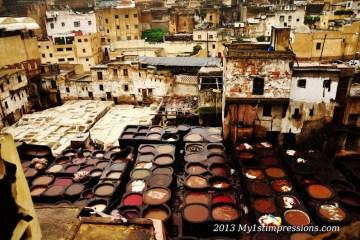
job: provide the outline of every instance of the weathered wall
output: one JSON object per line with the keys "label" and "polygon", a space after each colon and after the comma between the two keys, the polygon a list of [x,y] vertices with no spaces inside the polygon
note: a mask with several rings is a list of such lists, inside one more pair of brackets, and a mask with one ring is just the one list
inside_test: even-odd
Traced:
{"label": "weathered wall", "polygon": [[198,95],[199,94],[198,87],[198,81],[197,76],[185,75],[176,75],[175,77],[175,81],[173,89],[173,93],[174,95],[183,96],[189,95],[190,96]]}
{"label": "weathered wall", "polygon": [[[267,98],[288,98],[290,93],[291,75],[290,60],[286,59],[253,59],[246,58],[242,59],[227,59],[225,75],[225,93],[227,98],[252,98],[256,97]],[[252,95],[254,77],[264,78],[264,95]]]}

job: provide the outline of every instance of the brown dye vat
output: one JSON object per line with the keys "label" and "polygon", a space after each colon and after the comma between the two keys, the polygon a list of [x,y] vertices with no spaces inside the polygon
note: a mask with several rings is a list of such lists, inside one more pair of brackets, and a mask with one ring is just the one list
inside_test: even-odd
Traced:
{"label": "brown dye vat", "polygon": [[254,179],[259,180],[264,179],[265,176],[264,175],[262,170],[260,169],[246,169],[244,172],[245,177],[249,179],[256,180]]}
{"label": "brown dye vat", "polygon": [[290,182],[290,181],[283,179],[285,180],[276,180],[272,181],[271,185],[273,189],[277,192],[283,192],[283,193],[292,191],[292,186]]}
{"label": "brown dye vat", "polygon": [[65,172],[69,173],[73,173],[77,172],[80,168],[80,166],[76,165],[70,165],[65,168]]}
{"label": "brown dye vat", "polygon": [[311,198],[321,200],[326,200],[330,199],[334,197],[334,193],[333,190],[326,186],[321,184],[312,184],[308,186],[306,190]]}
{"label": "brown dye vat", "polygon": [[305,212],[300,210],[294,209],[290,210],[285,211],[284,215],[284,219],[289,225],[296,226],[300,226],[309,225],[311,221],[309,215]]}
{"label": "brown dye vat", "polygon": [[283,209],[289,209],[298,208],[300,206],[300,202],[295,196],[291,195],[280,195],[282,196],[278,196],[277,199],[278,205]]}
{"label": "brown dye vat", "polygon": [[214,134],[210,134],[212,135],[209,135],[205,138],[210,142],[220,142],[222,141],[222,137],[220,135]]}
{"label": "brown dye vat", "polygon": [[199,192],[188,192],[185,197],[185,201],[184,199],[185,204],[199,203],[207,205],[209,205],[209,195],[207,193]]}
{"label": "brown dye vat", "polygon": [[102,175],[103,171],[104,170],[98,169],[94,169],[89,173],[91,177],[100,177]]}
{"label": "brown dye vat", "polygon": [[62,156],[58,158],[54,161],[58,164],[65,164],[69,162],[70,160],[70,158],[65,156]]}
{"label": "brown dye vat", "polygon": [[219,154],[223,153],[225,149],[224,150],[224,146],[216,144],[210,144],[207,146],[207,150],[212,153],[217,153]]}
{"label": "brown dye vat", "polygon": [[225,222],[234,221],[238,219],[239,217],[239,213],[237,209],[234,206],[225,204],[222,204],[218,206],[212,208],[211,214],[213,219],[217,221]]}
{"label": "brown dye vat", "polygon": [[58,164],[54,164],[56,165],[53,165],[46,171],[50,173],[55,173],[62,172],[64,167],[64,165]]}
{"label": "brown dye vat", "polygon": [[49,187],[48,187],[46,191],[45,192],[44,191],[42,195],[50,197],[54,197],[62,195],[64,193],[65,187],[63,186],[59,186],[53,185]]}
{"label": "brown dye vat", "polygon": [[32,184],[33,186],[38,185],[47,185],[51,184],[54,179],[54,176],[48,175],[43,175],[45,176],[41,176],[36,178],[32,181]]}
{"label": "brown dye vat", "polygon": [[110,197],[114,193],[115,189],[114,185],[109,183],[103,183],[96,185],[94,189],[94,193],[96,196],[103,197]]}
{"label": "brown dye vat", "polygon": [[257,198],[259,199],[255,199],[253,205],[256,210],[261,213],[273,213],[276,211],[275,202],[273,198]]}
{"label": "brown dye vat", "polygon": [[249,152],[242,152],[240,153],[239,154],[239,158],[245,160],[249,160],[254,158],[255,156],[253,153]]}
{"label": "brown dye vat", "polygon": [[87,160],[86,163],[88,165],[96,165],[99,161],[100,160],[93,158],[91,158]]}
{"label": "brown dye vat", "polygon": [[27,168],[25,172],[25,176],[28,178],[31,178],[35,176],[38,172],[36,169],[32,168]]}
{"label": "brown dye vat", "polygon": [[163,174],[158,174],[150,176],[148,180],[147,181],[149,187],[161,187],[168,188],[171,184],[172,180],[172,176],[171,175]]}
{"label": "brown dye vat", "polygon": [[130,177],[133,179],[144,179],[149,176],[150,176],[151,173],[150,170],[146,169],[135,169],[131,172]]}
{"label": "brown dye vat", "polygon": [[41,195],[42,193],[46,191],[47,187],[48,186],[34,186],[33,188],[32,186],[30,193],[32,197]]}
{"label": "brown dye vat", "polygon": [[149,162],[153,161],[153,160],[155,156],[156,155],[147,153],[145,154],[140,154],[137,158],[138,161],[143,162]]}
{"label": "brown dye vat", "polygon": [[169,218],[171,214],[170,209],[164,205],[159,205],[161,206],[150,206],[145,209],[143,213],[143,218],[153,219],[157,219],[163,221],[167,221]]}
{"label": "brown dye vat", "polygon": [[172,164],[174,162],[174,158],[170,155],[164,154],[163,155],[159,155],[154,159],[154,163],[161,166],[168,165]]}
{"label": "brown dye vat", "polygon": [[74,158],[72,159],[72,163],[77,164],[77,165],[84,164],[86,162],[87,158],[83,157],[84,158]]}
{"label": "brown dye vat", "polygon": [[199,175],[204,173],[207,172],[207,168],[203,165],[199,163],[188,163],[185,168],[187,173],[190,175]]}
{"label": "brown dye vat", "polygon": [[340,222],[345,221],[347,217],[347,213],[341,208],[338,206],[334,204],[323,204],[319,206],[317,210],[319,216],[324,220],[331,223]]}
{"label": "brown dye vat", "polygon": [[208,156],[208,161],[211,163],[225,163],[225,158],[221,155],[216,154],[212,154]]}
{"label": "brown dye vat", "polygon": [[159,132],[163,131],[163,128],[159,126],[154,126],[150,128],[149,131],[150,132]]}
{"label": "brown dye vat", "polygon": [[156,149],[159,154],[167,154],[175,152],[175,147],[172,145],[160,145],[159,147],[158,145]]}
{"label": "brown dye vat", "polygon": [[190,205],[186,205],[183,210],[183,217],[186,221],[194,223],[199,223],[207,221],[209,218],[209,211],[207,206],[206,205],[198,204],[188,204]]}
{"label": "brown dye vat", "polygon": [[225,164],[212,164],[210,168],[210,171],[213,176],[226,176],[230,174],[228,173],[230,173],[228,168],[227,168]]}
{"label": "brown dye vat", "polygon": [[200,153],[192,153],[194,154],[185,155],[184,159],[185,159],[186,162],[201,162],[206,160],[207,159],[206,156]]}
{"label": "brown dye vat", "polygon": [[258,181],[254,181],[249,184],[250,193],[261,196],[268,196],[272,195],[272,193],[271,189],[267,183],[266,182]]}
{"label": "brown dye vat", "polygon": [[260,160],[261,164],[265,166],[270,166],[277,165],[279,164],[279,160],[275,157],[268,156],[270,157],[265,157]]}
{"label": "brown dye vat", "polygon": [[156,167],[158,168],[154,168],[152,172],[154,174],[165,174],[172,175],[174,171],[173,168],[169,167]]}
{"label": "brown dye vat", "polygon": [[185,184],[185,185],[191,188],[198,189],[206,188],[210,186],[209,185],[207,179],[204,178],[200,176],[190,176],[186,179]]}
{"label": "brown dye vat", "polygon": [[155,151],[156,150],[154,146],[150,145],[143,145],[145,146],[141,146],[139,150],[140,153],[151,153]]}
{"label": "brown dye vat", "polygon": [[189,142],[199,142],[203,141],[203,137],[200,134],[192,133],[190,134],[189,134],[184,137],[184,141]]}
{"label": "brown dye vat", "polygon": [[159,133],[151,133],[147,135],[147,139],[152,140],[161,140],[161,134]]}
{"label": "brown dye vat", "polygon": [[135,136],[134,135],[133,133],[126,133],[122,134],[121,138],[124,139],[131,139]]}
{"label": "brown dye vat", "polygon": [[110,169],[116,171],[124,171],[127,165],[127,163],[116,163],[112,165],[111,165]]}
{"label": "brown dye vat", "polygon": [[171,194],[170,190],[166,188],[155,187],[146,190],[143,195],[143,202],[148,205],[158,205],[166,203],[171,198]]}
{"label": "brown dye vat", "polygon": [[66,195],[71,196],[80,195],[81,193],[85,188],[84,184],[76,183],[71,185],[66,188],[65,193]]}
{"label": "brown dye vat", "polygon": [[265,169],[265,172],[267,176],[274,178],[280,178],[285,177],[286,174],[285,173],[283,169],[274,167],[269,168]]}
{"label": "brown dye vat", "polygon": [[109,162],[107,161],[99,161],[96,165],[97,168],[101,168],[102,169],[106,168],[109,164]]}

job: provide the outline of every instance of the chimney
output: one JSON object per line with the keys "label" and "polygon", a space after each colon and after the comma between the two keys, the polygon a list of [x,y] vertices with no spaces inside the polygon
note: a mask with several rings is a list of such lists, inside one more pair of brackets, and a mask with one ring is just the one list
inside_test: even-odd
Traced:
{"label": "chimney", "polygon": [[271,46],[274,50],[275,51],[281,52],[285,52],[289,50],[290,34],[290,28],[288,27],[276,27],[272,26],[271,35]]}

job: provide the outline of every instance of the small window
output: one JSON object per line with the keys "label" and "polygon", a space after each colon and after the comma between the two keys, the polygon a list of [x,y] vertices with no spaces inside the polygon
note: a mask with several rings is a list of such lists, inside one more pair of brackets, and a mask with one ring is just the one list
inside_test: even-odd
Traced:
{"label": "small window", "polygon": [[67,86],[66,91],[68,94],[70,91],[70,90]]}
{"label": "small window", "polygon": [[134,39],[137,40],[138,40],[138,36],[135,36]]}
{"label": "small window", "polygon": [[74,61],[74,58],[69,58],[66,60],[70,61]]}
{"label": "small window", "polygon": [[113,75],[117,77],[118,76],[118,72],[117,69],[113,69]]}
{"label": "small window", "polygon": [[198,35],[198,40],[201,40],[201,34]]}
{"label": "small window", "polygon": [[109,100],[111,97],[111,93],[110,92],[106,92],[106,95]]}
{"label": "small window", "polygon": [[105,19],[105,23],[108,23],[109,22],[107,18]]}
{"label": "small window", "polygon": [[301,20],[298,18],[295,20],[298,22]]}
{"label": "small window", "polygon": [[103,80],[103,76],[102,72],[97,72],[97,79],[99,80]]}
{"label": "small window", "polygon": [[186,23],[185,21],[183,24],[183,25],[185,28],[187,24]]}
{"label": "small window", "polygon": [[90,61],[88,60],[90,59],[86,58],[86,62]]}
{"label": "small window", "polygon": [[61,25],[63,27],[65,27],[65,22],[62,22]]}
{"label": "small window", "polygon": [[279,17],[279,21],[282,22],[285,20],[285,16],[282,15]]}
{"label": "small window", "polygon": [[8,104],[6,100],[4,103],[5,104],[5,108],[8,109]]}
{"label": "small window", "polygon": [[91,98],[93,98],[93,93],[92,92],[88,92],[88,96]]}
{"label": "small window", "polygon": [[120,29],[120,25],[117,25],[116,28],[118,31]]}
{"label": "small window", "polygon": [[314,107],[312,107],[309,111],[309,116],[314,116]]}
{"label": "small window", "polygon": [[52,23],[50,23],[50,28],[53,29],[54,29],[54,24]]}
{"label": "small window", "polygon": [[118,19],[119,17],[119,15],[115,15],[115,19]]}
{"label": "small window", "polygon": [[133,17],[136,18],[137,18],[137,14],[133,14]]}
{"label": "small window", "polygon": [[2,85],[0,85],[1,92],[4,92],[4,86]]}
{"label": "small window", "polygon": [[292,20],[292,16],[288,16],[288,21],[291,22]]}
{"label": "small window", "polygon": [[86,53],[86,49],[82,49],[82,52],[85,53]]}
{"label": "small window", "polygon": [[92,21],[88,21],[88,24],[89,26],[92,25]]}
{"label": "small window", "polygon": [[317,43],[316,44],[316,50],[320,50],[321,48],[321,43],[319,42]]}
{"label": "small window", "polygon": [[45,58],[45,54],[42,54],[42,57]]}
{"label": "small window", "polygon": [[51,57],[53,57],[53,54],[51,53],[48,55]]}
{"label": "small window", "polygon": [[17,78],[19,83],[23,82],[22,81],[22,77],[19,75]]}
{"label": "small window", "polygon": [[136,23],[134,26],[135,29],[138,29],[138,25]]}
{"label": "small window", "polygon": [[78,39],[78,42],[81,43],[82,41],[82,39]]}
{"label": "small window", "polygon": [[129,87],[128,84],[125,84],[124,86],[124,90],[125,92],[129,91]]}
{"label": "small window", "polygon": [[49,46],[47,44],[46,48],[49,49]]}
{"label": "small window", "polygon": [[63,51],[65,50],[62,48],[57,48],[57,50],[58,52]]}
{"label": "small window", "polygon": [[306,88],[306,79],[299,79],[297,82],[297,86],[300,88]]}
{"label": "small window", "polygon": [[210,22],[211,21],[213,20],[213,16],[211,14],[209,17]]}
{"label": "small window", "polygon": [[216,47],[216,45],[214,44],[212,44],[212,49],[215,49]]}
{"label": "small window", "polygon": [[126,29],[129,29],[129,25],[126,25]]}
{"label": "small window", "polygon": [[104,88],[102,84],[99,85],[99,90],[102,91],[104,90]]}
{"label": "small window", "polygon": [[124,76],[128,76],[128,69],[123,69],[123,74]]}
{"label": "small window", "polygon": [[59,58],[58,61],[61,62],[65,62],[65,59],[63,58]]}
{"label": "small window", "polygon": [[107,29],[107,33],[111,32],[109,31],[111,30]]}
{"label": "small window", "polygon": [[267,116],[271,117],[272,115],[271,116],[272,109],[272,105],[268,104],[264,104],[266,105],[263,105],[263,114],[261,115],[266,116]]}
{"label": "small window", "polygon": [[131,40],[131,36],[127,36],[127,40]]}
{"label": "small window", "polygon": [[331,80],[327,79],[329,80],[324,80],[323,83],[323,87],[328,89],[328,92],[330,92],[331,88]]}
{"label": "small window", "polygon": [[213,39],[213,35],[211,33],[209,36],[209,39]]}
{"label": "small window", "polygon": [[88,39],[86,38],[85,37],[84,42],[88,42]]}
{"label": "small window", "polygon": [[74,27],[80,27],[80,21],[75,21],[74,23]]}
{"label": "small window", "polygon": [[254,78],[253,83],[253,89],[252,94],[255,95],[263,95],[264,93],[264,78]]}
{"label": "small window", "polygon": [[129,18],[129,15],[127,14],[126,13],[125,18]]}
{"label": "small window", "polygon": [[72,51],[72,48],[66,48],[66,51]]}

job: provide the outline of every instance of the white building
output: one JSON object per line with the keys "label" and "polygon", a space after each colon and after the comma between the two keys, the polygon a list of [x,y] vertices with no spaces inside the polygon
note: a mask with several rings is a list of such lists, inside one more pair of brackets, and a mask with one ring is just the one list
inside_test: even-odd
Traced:
{"label": "white building", "polygon": [[48,36],[52,36],[65,35],[74,32],[80,31],[86,34],[96,33],[97,29],[96,28],[96,17],[94,12],[82,13],[78,12],[68,9],[69,10],[51,11],[46,11],[46,28]]}

